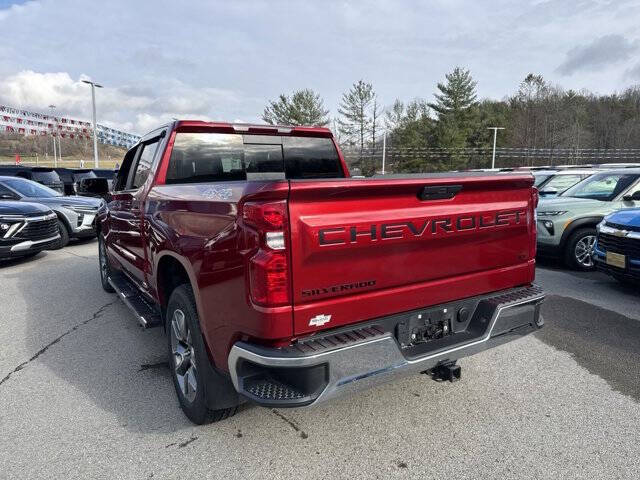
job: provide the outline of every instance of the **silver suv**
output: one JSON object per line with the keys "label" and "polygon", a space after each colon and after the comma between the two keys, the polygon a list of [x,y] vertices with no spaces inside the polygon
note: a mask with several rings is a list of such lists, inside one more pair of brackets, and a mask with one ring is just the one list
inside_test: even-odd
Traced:
{"label": "silver suv", "polygon": [[95,237],[96,233],[95,226],[95,218],[99,209],[104,203],[101,199],[89,197],[71,196],[64,196],[58,192],[33,181],[17,177],[0,176],[0,191],[5,197],[20,201],[37,203],[45,205],[55,212],[58,218],[57,223],[60,236],[59,247],[63,247],[68,243],[70,238],[80,238]]}
{"label": "silver suv", "polygon": [[619,209],[640,207],[640,169],[618,169],[598,173],[589,177],[571,188],[558,197],[549,199],[541,199],[537,211],[538,252],[542,255],[561,256],[569,267],[584,270],[594,269],[592,254],[596,236],[596,225],[608,214]]}

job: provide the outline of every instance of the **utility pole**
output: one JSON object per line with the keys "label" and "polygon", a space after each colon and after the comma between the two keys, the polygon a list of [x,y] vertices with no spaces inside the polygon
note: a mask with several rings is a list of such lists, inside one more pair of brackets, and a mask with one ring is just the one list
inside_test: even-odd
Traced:
{"label": "utility pole", "polygon": [[[52,139],[53,143],[54,167],[57,167],[56,140],[57,131],[56,124],[55,122],[51,124],[53,125]],[[56,106],[52,104],[48,106],[51,110],[52,114],[53,115],[51,116],[55,118],[54,111],[56,107]],[[53,122],[53,118],[52,117],[52,122]]]}
{"label": "utility pole", "polygon": [[497,131],[505,129],[505,127],[490,127],[486,128],[494,131],[493,146],[492,161],[491,168],[494,169],[495,167],[495,159],[496,147],[497,135]]}
{"label": "utility pole", "polygon": [[383,141],[382,160],[382,175],[385,175],[385,170],[386,150],[386,129],[383,133]]}
{"label": "utility pole", "polygon": [[94,167],[98,168],[99,166],[97,143],[96,113],[95,94],[95,88],[103,88],[102,85],[96,83],[92,81],[86,80],[82,80],[83,82],[91,85],[92,101],[92,109],[93,131],[93,135],[94,157]]}

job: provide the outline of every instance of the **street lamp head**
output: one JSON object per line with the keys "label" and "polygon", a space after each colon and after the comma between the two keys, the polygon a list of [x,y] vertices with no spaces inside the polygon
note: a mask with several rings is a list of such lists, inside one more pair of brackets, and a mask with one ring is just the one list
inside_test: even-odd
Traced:
{"label": "street lamp head", "polygon": [[89,84],[95,87],[96,88],[103,88],[103,86],[99,84],[89,80],[84,79],[84,80],[81,81],[84,83]]}

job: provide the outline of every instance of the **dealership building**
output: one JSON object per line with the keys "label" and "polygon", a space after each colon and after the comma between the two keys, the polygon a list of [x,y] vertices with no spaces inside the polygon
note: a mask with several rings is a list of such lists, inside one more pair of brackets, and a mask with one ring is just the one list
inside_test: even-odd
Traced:
{"label": "dealership building", "polygon": [[[0,133],[14,133],[26,135],[50,135],[65,138],[85,138],[90,139],[92,135],[92,123],[72,118],[28,111],[0,104]],[[128,148],[138,142],[141,137],[130,133],[97,124],[96,129],[98,141],[104,144],[119,146]]]}

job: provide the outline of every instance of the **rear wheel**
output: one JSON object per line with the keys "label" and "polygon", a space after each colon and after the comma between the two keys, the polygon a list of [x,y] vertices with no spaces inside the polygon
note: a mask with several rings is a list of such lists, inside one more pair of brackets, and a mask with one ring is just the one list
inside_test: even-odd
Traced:
{"label": "rear wheel", "polygon": [[205,424],[222,420],[235,414],[237,406],[215,410],[209,409],[206,403],[207,389],[216,388],[215,384],[204,382],[204,369],[212,368],[205,347],[203,338],[200,330],[198,317],[192,290],[189,285],[183,284],[174,289],[169,300],[166,315],[166,325],[171,368],[174,385],[181,408],[187,417],[196,424]]}
{"label": "rear wheel", "polygon": [[593,251],[596,240],[596,232],[595,228],[590,227],[580,229],[571,234],[567,242],[565,249],[565,261],[568,266],[575,269],[585,271],[589,271],[595,268],[593,257]]}
{"label": "rear wheel", "polygon": [[106,251],[105,240],[103,235],[99,233],[98,240],[99,260],[100,274],[102,287],[106,292],[113,293],[115,291],[111,285],[108,280],[111,274],[111,270],[108,257]]}

